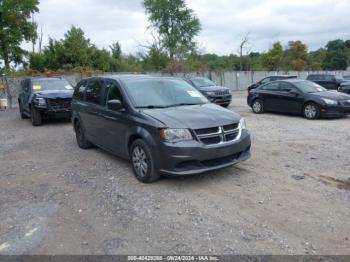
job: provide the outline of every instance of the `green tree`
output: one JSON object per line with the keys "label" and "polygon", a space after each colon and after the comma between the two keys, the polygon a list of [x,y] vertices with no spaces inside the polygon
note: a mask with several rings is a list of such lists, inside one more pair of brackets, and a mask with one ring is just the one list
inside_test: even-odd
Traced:
{"label": "green tree", "polygon": [[83,67],[87,67],[91,66],[92,62],[90,58],[94,50],[92,45],[89,39],[85,37],[83,30],[74,26],[72,26],[70,30],[65,34],[65,37],[62,43],[64,50],[64,63],[68,65],[72,65],[73,67],[77,67],[81,66]]}
{"label": "green tree", "polygon": [[99,52],[96,56],[96,49],[85,36],[84,32],[79,28],[72,26],[70,30],[64,35],[64,39],[59,40],[55,40],[50,38],[48,45],[44,48],[43,52],[45,59],[45,67],[52,70],[63,69],[71,69],[85,67],[93,67],[93,58],[99,58],[103,54]]}
{"label": "green tree", "polygon": [[122,53],[121,45],[120,45],[119,41],[115,42],[110,45],[110,47],[112,54],[113,58],[117,59],[117,60],[121,59]]}
{"label": "green tree", "polygon": [[276,42],[273,46],[267,53],[263,54],[262,58],[262,66],[268,70],[271,71],[276,70],[277,72],[280,68],[281,62],[283,55],[283,50],[282,46],[280,42]]}
{"label": "green tree", "polygon": [[326,54],[326,50],[323,48],[317,49],[319,50],[309,52],[309,69],[314,70],[321,70],[322,68],[322,64]]}
{"label": "green tree", "polygon": [[194,50],[195,46],[194,36],[197,36],[201,29],[199,20],[195,16],[192,10],[187,7],[184,0],[144,0],[143,4],[149,19],[152,27],[156,30],[159,35],[162,46],[166,49],[171,59],[180,58]]}
{"label": "green tree", "polygon": [[113,59],[110,53],[105,49],[99,49],[95,47],[92,48],[92,53],[90,58],[92,62],[92,66],[95,70],[96,69],[103,71],[111,71],[112,66],[112,59]]}
{"label": "green tree", "polygon": [[159,71],[165,68],[169,63],[169,58],[166,52],[159,48],[154,44],[150,46],[145,54],[141,53],[139,54],[142,60],[143,67],[145,71]]}
{"label": "green tree", "polygon": [[322,65],[324,69],[329,70],[344,70],[347,68],[348,62],[347,46],[349,43],[342,41],[344,40],[336,39],[338,40],[329,41],[326,46],[326,53],[324,57]]}
{"label": "green tree", "polygon": [[20,46],[23,41],[28,41],[33,40],[36,36],[36,24],[30,21],[31,16],[36,12],[38,12],[38,0],[23,0],[19,1],[9,0],[0,0],[0,56],[4,61],[5,69],[10,70],[10,63],[13,62],[17,64],[22,62],[23,56],[26,53]]}

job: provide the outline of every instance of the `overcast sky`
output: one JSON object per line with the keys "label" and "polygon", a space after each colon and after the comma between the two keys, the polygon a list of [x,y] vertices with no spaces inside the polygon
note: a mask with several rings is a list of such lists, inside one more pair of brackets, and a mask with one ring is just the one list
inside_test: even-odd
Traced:
{"label": "overcast sky", "polygon": [[[198,38],[198,42],[202,50],[207,53],[228,54],[237,52],[240,40],[247,32],[251,32],[251,50],[256,51],[264,51],[270,48],[275,41],[281,41],[284,46],[291,40],[301,40],[307,44],[310,50],[314,50],[324,46],[330,40],[339,38],[344,39],[350,39],[350,22],[349,18],[350,0],[186,0],[188,6],[193,9],[200,20],[202,25],[202,30]],[[82,28],[90,40],[99,47],[108,47],[113,41],[120,41],[124,53],[140,51],[139,43],[143,43],[149,39],[150,32],[147,28],[148,22],[140,0],[40,0],[40,13],[35,15],[35,20],[43,27],[44,37],[44,44],[46,44],[48,36],[58,39],[63,38],[64,33],[73,25]]]}

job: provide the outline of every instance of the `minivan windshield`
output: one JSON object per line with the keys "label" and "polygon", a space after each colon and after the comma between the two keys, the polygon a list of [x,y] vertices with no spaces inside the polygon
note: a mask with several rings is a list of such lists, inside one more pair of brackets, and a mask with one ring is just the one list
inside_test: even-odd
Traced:
{"label": "minivan windshield", "polygon": [[301,82],[297,82],[293,83],[298,87],[298,89],[304,93],[313,93],[327,91],[325,88],[315,83],[308,81],[299,81]]}
{"label": "minivan windshield", "polygon": [[66,80],[62,79],[52,79],[48,80],[39,80],[33,81],[32,85],[32,89],[35,91],[62,91],[73,90],[73,88],[70,83]]}
{"label": "minivan windshield", "polygon": [[128,93],[132,98],[136,108],[161,108],[177,106],[194,105],[198,105],[208,103],[208,100],[197,90],[186,82],[182,80],[174,79],[130,79],[124,81],[125,86]]}
{"label": "minivan windshield", "polygon": [[212,81],[206,78],[205,78],[199,77],[201,78],[195,78],[191,79],[191,80],[195,87],[199,88],[202,87],[214,86],[217,84]]}

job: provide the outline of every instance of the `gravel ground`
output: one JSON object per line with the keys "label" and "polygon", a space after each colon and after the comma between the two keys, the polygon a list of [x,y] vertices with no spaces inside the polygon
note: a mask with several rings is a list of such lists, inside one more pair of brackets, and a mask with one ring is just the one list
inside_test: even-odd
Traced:
{"label": "gravel ground", "polygon": [[181,178],[163,178],[159,182],[148,185],[142,184],[134,178],[129,163],[96,148],[84,151],[77,147],[71,123],[52,120],[41,127],[33,128],[28,120],[21,120],[17,111],[0,112],[0,254],[204,254],[350,254],[350,165],[349,161],[350,131],[350,118],[310,121],[300,117],[272,114],[254,115],[245,103],[245,93],[236,93],[231,108],[245,117],[253,139],[252,156],[250,160],[233,167],[203,175]]}

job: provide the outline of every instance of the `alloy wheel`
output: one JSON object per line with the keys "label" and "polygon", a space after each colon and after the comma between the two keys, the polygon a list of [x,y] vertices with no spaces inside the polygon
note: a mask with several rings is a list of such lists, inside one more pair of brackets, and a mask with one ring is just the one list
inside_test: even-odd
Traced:
{"label": "alloy wheel", "polygon": [[147,158],[146,154],[143,149],[139,146],[136,146],[133,151],[132,156],[132,160],[134,168],[138,176],[143,177],[145,177],[147,173],[148,169]]}
{"label": "alloy wheel", "polygon": [[261,112],[262,108],[262,106],[260,102],[259,101],[255,101],[253,104],[253,111],[257,113]]}
{"label": "alloy wheel", "polygon": [[310,119],[314,119],[315,118],[317,114],[317,110],[315,106],[311,104],[310,104],[306,106],[304,110],[305,116]]}

